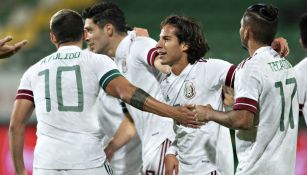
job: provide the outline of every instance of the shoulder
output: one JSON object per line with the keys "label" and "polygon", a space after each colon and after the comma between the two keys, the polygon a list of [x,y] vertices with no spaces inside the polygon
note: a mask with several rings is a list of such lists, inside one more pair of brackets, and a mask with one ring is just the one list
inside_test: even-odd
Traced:
{"label": "shoulder", "polygon": [[111,62],[113,62],[112,58],[111,58],[108,56],[103,54],[99,54],[89,51],[85,50],[87,51],[82,51],[82,56],[84,60],[85,58],[86,63],[90,63],[97,64],[105,63],[107,64]]}
{"label": "shoulder", "polygon": [[220,67],[230,67],[232,64],[226,61],[221,59],[211,58],[207,59],[203,58],[198,61],[199,65],[205,66],[213,69],[216,69]]}
{"label": "shoulder", "polygon": [[138,36],[134,38],[132,43],[132,47],[142,48],[151,47],[155,47],[157,42],[153,39],[149,37],[142,37]]}
{"label": "shoulder", "polygon": [[295,70],[298,71],[302,71],[307,69],[307,57],[302,60],[296,65],[295,66]]}

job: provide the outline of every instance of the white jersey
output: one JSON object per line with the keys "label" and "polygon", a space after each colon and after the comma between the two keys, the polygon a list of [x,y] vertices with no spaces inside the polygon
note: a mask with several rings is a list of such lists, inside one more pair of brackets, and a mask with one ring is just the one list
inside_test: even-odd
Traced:
{"label": "white jersey", "polygon": [[[137,134],[128,144],[127,144],[115,152],[112,159],[110,163],[113,169],[114,175],[136,175],[140,173],[142,161],[141,154],[141,142]],[[102,91],[99,95],[99,108],[98,115],[102,117],[100,117],[102,127],[105,132],[107,136],[106,144],[111,139],[116,132],[122,121],[124,117],[124,114],[121,105],[120,106],[121,101],[107,94]]]}
{"label": "white jersey", "polygon": [[299,103],[300,113],[304,115],[305,121],[307,125],[307,80],[305,77],[305,73],[307,69],[307,58],[305,58],[295,66],[296,75],[298,87],[298,91]]}
{"label": "white jersey", "polygon": [[294,175],[295,171],[297,135],[298,129],[298,109],[297,88],[294,70],[289,62],[285,59],[280,57],[278,53],[274,51],[271,47],[262,47],[257,49],[253,56],[242,62],[237,68],[235,80],[235,99],[234,110],[248,110],[255,113],[253,128],[246,130],[236,130],[236,144],[239,163],[237,169],[236,175],[270,175],[274,174],[283,175]]}
{"label": "white jersey", "polygon": [[[160,73],[154,68],[148,64],[148,60],[150,60],[157,49],[151,49],[155,47],[156,43],[153,39],[146,37],[136,37],[134,33],[130,32],[121,42],[116,50],[115,61],[124,76],[133,84],[139,87],[145,91],[158,100],[163,101],[163,97],[160,88],[159,79]],[[138,133],[141,139],[142,143],[142,153],[143,161],[146,161],[146,157],[148,157],[150,153],[158,149],[163,142],[167,139],[174,140],[174,133],[172,129],[173,122],[172,119],[158,116],[153,114],[141,111],[129,105],[127,105],[128,110],[131,115],[133,119]]]}
{"label": "white jersey", "polygon": [[[174,126],[176,137],[174,142],[169,150],[168,154],[178,154],[179,162],[179,174],[185,175],[190,174],[198,175],[203,174],[207,174],[216,170],[218,171],[218,174],[227,175],[233,174],[234,171],[232,145],[229,129],[214,122],[209,122],[198,129],[188,128],[176,123]],[[202,59],[194,64],[188,64],[187,66],[178,76],[172,73],[163,80],[161,84],[164,97],[167,102],[171,105],[177,105],[194,104],[205,105],[209,104],[216,110],[224,110],[222,95],[222,88],[224,84],[230,86],[233,78],[235,67],[228,62],[216,59]]]}
{"label": "white jersey", "polygon": [[44,58],[27,70],[23,76],[17,94],[16,99],[28,99],[34,102],[38,124],[37,125],[37,141],[34,153],[34,167],[45,169],[85,169],[103,166],[106,157],[103,149],[102,140],[104,136],[102,129],[100,125],[96,107],[97,101],[97,97],[102,88],[105,89],[109,82],[116,77],[121,76],[114,62],[108,57],[104,55],[100,55],[85,51],[76,46],[63,46],[58,49],[58,51]]}

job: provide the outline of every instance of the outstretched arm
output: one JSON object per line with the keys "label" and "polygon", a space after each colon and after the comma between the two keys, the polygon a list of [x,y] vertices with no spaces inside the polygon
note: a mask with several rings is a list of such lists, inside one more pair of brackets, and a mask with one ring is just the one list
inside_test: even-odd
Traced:
{"label": "outstretched arm", "polygon": [[190,127],[196,128],[200,127],[203,123],[195,121],[194,117],[194,113],[185,106],[177,107],[179,108],[173,107],[158,101],[152,97],[147,93],[141,89],[134,86],[127,80],[122,76],[118,76],[109,82],[105,90],[108,93],[113,96],[121,99],[125,102],[141,110],[156,114],[163,117],[167,117],[172,118],[185,126]]}
{"label": "outstretched arm", "polygon": [[13,110],[11,116],[10,124],[9,128],[9,132],[10,148],[13,160],[16,175],[26,175],[26,170],[24,164],[23,154],[24,136],[24,131],[26,124],[27,121],[30,117],[34,109],[34,107],[33,102],[28,100],[22,99],[17,99],[14,104]]}
{"label": "outstretched arm", "polygon": [[6,43],[10,41],[13,39],[11,36],[6,36],[5,38],[1,39],[0,40],[0,59],[9,57],[11,56],[17,52],[25,45],[29,42],[25,40],[24,40],[17,43],[13,45],[10,45]]}
{"label": "outstretched arm", "polygon": [[122,147],[130,142],[137,134],[136,129],[134,125],[133,120],[128,112],[127,111],[123,120],[120,125],[115,134],[108,144],[105,149],[105,151],[108,161],[111,161],[113,156],[116,151]]}
{"label": "outstretched arm", "polygon": [[196,109],[196,114],[195,116],[197,120],[205,122],[212,121],[216,122],[220,124],[229,128],[238,129],[248,129],[252,127],[253,125],[254,113],[251,112],[247,110],[235,110],[227,112],[224,112],[216,111],[209,105],[206,106],[198,105],[194,108]]}

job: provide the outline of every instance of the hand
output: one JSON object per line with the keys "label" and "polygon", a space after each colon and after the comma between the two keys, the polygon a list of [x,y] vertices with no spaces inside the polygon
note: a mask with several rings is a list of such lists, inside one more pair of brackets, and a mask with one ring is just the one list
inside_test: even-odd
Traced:
{"label": "hand", "polygon": [[287,40],[281,37],[275,39],[274,40],[271,45],[272,48],[279,53],[282,57],[286,57],[289,53],[290,52],[289,49],[288,45]]}
{"label": "hand", "polygon": [[195,120],[198,121],[205,122],[206,124],[209,120],[210,121],[209,115],[210,113],[213,109],[211,105],[209,104],[205,106],[201,105],[197,105],[195,108],[196,113],[195,116]]}
{"label": "hand", "polygon": [[224,105],[228,106],[232,106],[234,103],[234,93],[232,88],[225,86],[224,85],[223,90],[224,99],[223,101]]}
{"label": "hand", "polygon": [[11,45],[5,44],[8,42],[12,40],[13,38],[10,36],[6,36],[5,38],[1,39],[0,40],[0,59],[9,57],[16,53],[17,52],[25,45],[29,42],[25,40],[24,40],[17,43],[13,45]]}
{"label": "hand", "polygon": [[133,29],[136,33],[137,36],[140,36],[149,37],[149,33],[147,29],[143,28],[135,27]]}
{"label": "hand", "polygon": [[18,175],[28,175],[27,171],[24,169],[20,172],[20,173],[16,171],[15,174]]}
{"label": "hand", "polygon": [[172,154],[169,154],[165,156],[165,160],[164,161],[165,165],[165,169],[166,175],[173,175],[174,170],[175,171],[175,175],[178,175],[178,168],[179,162],[176,157],[176,156]]}
{"label": "hand", "polygon": [[176,121],[184,126],[194,128],[200,128],[203,123],[195,120],[195,115],[196,113],[194,112],[195,108],[195,105],[185,105],[177,107],[179,114],[174,117],[174,118]]}
{"label": "hand", "polygon": [[109,143],[106,148],[104,150],[105,153],[108,161],[110,162],[111,161],[113,157],[115,152],[110,145]]}

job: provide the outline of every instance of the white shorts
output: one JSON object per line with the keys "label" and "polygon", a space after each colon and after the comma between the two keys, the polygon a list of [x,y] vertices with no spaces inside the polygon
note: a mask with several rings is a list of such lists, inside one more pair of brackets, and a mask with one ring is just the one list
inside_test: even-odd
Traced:
{"label": "white shorts", "polygon": [[171,141],[168,139],[166,139],[159,147],[148,156],[145,158],[143,158],[143,162],[142,173],[144,175],[164,175],[165,173],[164,160],[167,149],[171,146]]}
{"label": "white shorts", "polygon": [[49,169],[33,168],[33,175],[113,175],[113,171],[111,167],[107,161],[106,161],[103,166],[89,169],[65,169],[63,170]]}

